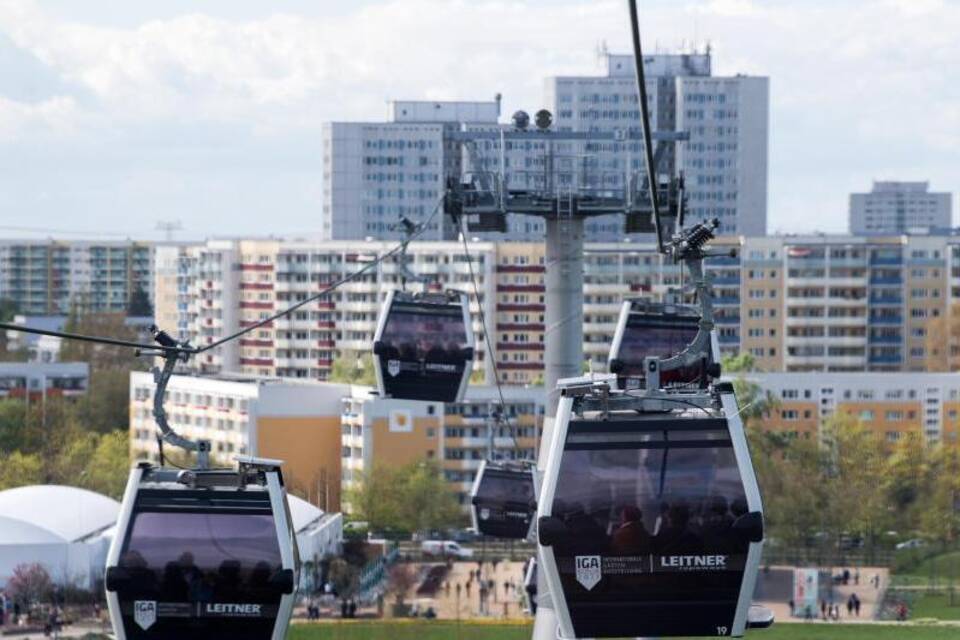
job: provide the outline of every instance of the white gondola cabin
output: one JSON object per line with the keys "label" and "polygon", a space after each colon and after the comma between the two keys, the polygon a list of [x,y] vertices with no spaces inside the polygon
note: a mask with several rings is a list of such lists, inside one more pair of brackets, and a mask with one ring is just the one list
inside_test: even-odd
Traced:
{"label": "white gondola cabin", "polygon": [[374,361],[378,388],[381,396],[402,399],[445,402],[457,402],[462,400],[472,371],[475,343],[470,316],[468,296],[464,293],[451,291],[440,293],[412,293],[392,290],[388,295],[381,310],[374,341]]}
{"label": "white gondola cabin", "polygon": [[635,405],[630,393],[605,387],[596,397],[573,397],[567,388],[561,398],[548,454],[538,508],[538,546],[540,563],[558,619],[560,638],[675,636],[740,636],[748,626],[768,626],[773,619],[751,605],[763,539],[763,513],[760,495],[731,385],[720,384],[708,403],[684,400],[684,394],[661,394]]}
{"label": "white gondola cabin", "polygon": [[241,461],[239,469],[183,470],[154,467],[144,462],[131,471],[121,507],[116,533],[108,554],[105,580],[108,605],[117,640],[279,640],[285,637],[294,602],[299,566],[296,543],[278,462],[247,458]]}
{"label": "white gondola cabin", "polygon": [[522,540],[528,538],[532,526],[536,509],[536,500],[533,467],[530,463],[507,461],[492,461],[486,460],[481,463],[471,491],[471,514],[474,528],[483,535],[501,538]]}

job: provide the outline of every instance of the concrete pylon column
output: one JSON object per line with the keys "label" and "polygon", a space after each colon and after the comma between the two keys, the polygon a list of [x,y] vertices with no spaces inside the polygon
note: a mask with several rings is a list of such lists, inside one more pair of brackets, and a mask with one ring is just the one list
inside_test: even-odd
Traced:
{"label": "concrete pylon column", "polygon": [[551,400],[546,406],[546,415],[551,418],[555,415],[557,402],[556,383],[558,379],[581,375],[583,358],[583,251],[584,219],[579,216],[551,217],[546,218],[545,327],[545,344],[544,361],[545,387]]}
{"label": "concrete pylon column", "polygon": [[[540,443],[537,470],[541,481],[546,463],[546,457],[552,435],[559,397],[556,387],[558,379],[581,375],[583,358],[583,252],[584,218],[574,215],[546,217],[545,326],[544,376],[546,400],[543,436]],[[538,607],[532,636],[534,640],[555,640],[557,631],[557,618],[549,599],[548,589],[541,569],[537,574],[538,596],[544,599]]]}

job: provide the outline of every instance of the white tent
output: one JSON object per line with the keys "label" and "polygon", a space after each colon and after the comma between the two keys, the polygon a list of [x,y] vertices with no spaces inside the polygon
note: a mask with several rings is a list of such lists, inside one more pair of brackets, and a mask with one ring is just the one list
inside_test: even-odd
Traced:
{"label": "white tent", "polygon": [[[91,588],[103,574],[107,550],[115,533],[115,525],[120,506],[117,501],[94,492],[73,487],[53,485],[38,485],[0,491],[0,589],[4,586],[18,564],[39,563],[45,567],[55,582]],[[338,513],[327,513],[296,496],[289,496],[291,515],[301,557],[304,561],[321,559],[325,554],[337,552],[342,538],[342,516]]]}
{"label": "white tent", "polygon": [[90,587],[101,574],[109,541],[99,535],[115,523],[120,503],[105,496],[79,488],[55,485],[36,485],[0,491],[0,586],[4,585],[19,564],[39,563],[43,565],[56,583]]}

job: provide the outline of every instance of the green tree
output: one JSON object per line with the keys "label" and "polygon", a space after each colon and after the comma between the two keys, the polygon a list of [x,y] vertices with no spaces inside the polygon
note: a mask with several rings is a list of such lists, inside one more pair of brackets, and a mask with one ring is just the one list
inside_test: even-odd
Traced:
{"label": "green tree", "polygon": [[759,385],[741,376],[733,380],[733,384],[741,419],[746,428],[760,428],[759,422],[779,407],[779,401],[770,391],[762,389]]}
{"label": "green tree", "polygon": [[434,461],[424,461],[402,468],[401,516],[406,524],[406,530],[430,530],[446,528],[458,524],[461,516],[461,510],[449,484],[444,477],[442,468]]}
{"label": "green tree", "polygon": [[125,430],[101,434],[91,456],[84,470],[83,486],[89,489],[118,499],[122,497],[131,466],[129,451],[129,432]]}
{"label": "green tree", "polygon": [[930,456],[932,452],[920,433],[908,433],[896,443],[885,462],[885,480],[883,488],[886,492],[891,514],[895,521],[892,525],[898,530],[910,530],[926,507],[924,498],[931,490]]}
{"label": "green tree", "polygon": [[11,322],[19,312],[19,306],[16,301],[9,298],[0,297],[0,322]]}
{"label": "green tree", "polygon": [[143,288],[141,283],[137,281],[131,294],[127,310],[127,315],[131,317],[153,317],[154,311],[148,295]]}
{"label": "green tree", "polygon": [[360,354],[345,350],[332,364],[329,381],[333,382],[372,386],[376,384],[376,377],[372,354],[368,352]]}
{"label": "green tree", "polygon": [[371,529],[409,532],[444,528],[458,524],[461,517],[459,505],[439,466],[433,461],[418,461],[399,467],[376,466],[360,480],[359,485],[348,493],[347,497],[353,518],[369,522]]}
{"label": "green tree", "polygon": [[27,454],[17,451],[4,455],[0,455],[0,490],[35,484],[42,484],[44,480],[44,466],[40,454]]}
{"label": "green tree", "polygon": [[960,446],[955,442],[940,444],[930,452],[929,476],[930,480],[928,489],[920,500],[921,506],[916,511],[916,522],[924,535],[943,544],[955,543],[960,537],[960,511],[956,508],[960,497]]}
{"label": "green tree", "polygon": [[728,355],[723,357],[721,361],[721,368],[723,373],[727,374],[751,372],[755,370],[755,360],[753,356],[746,352],[733,355]]}
{"label": "green tree", "polygon": [[845,414],[834,414],[825,420],[821,429],[823,442],[828,460],[825,484],[829,495],[826,512],[828,524],[835,534],[847,532],[862,534],[871,542],[875,541],[877,536],[890,521],[886,491],[887,452],[883,443],[875,432],[868,430],[857,420]]}
{"label": "green tree", "polygon": [[824,466],[823,452],[817,442],[809,440],[780,440],[772,438],[758,438],[750,445],[758,481],[763,497],[766,525],[769,535],[792,548],[806,546],[816,532],[824,528],[824,511],[828,498],[825,485],[822,481]]}

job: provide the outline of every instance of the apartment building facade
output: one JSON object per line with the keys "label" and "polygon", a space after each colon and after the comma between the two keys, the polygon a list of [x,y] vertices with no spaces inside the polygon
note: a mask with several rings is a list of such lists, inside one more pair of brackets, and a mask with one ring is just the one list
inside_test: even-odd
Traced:
{"label": "apartment building facade", "polygon": [[[352,393],[349,385],[235,375],[215,376],[173,375],[168,386],[165,405],[169,422],[176,432],[192,440],[205,439],[211,442],[213,459],[229,464],[237,454],[284,460],[284,480],[290,489],[325,511],[340,511],[340,467],[339,463],[341,398]],[[130,453],[133,460],[143,459],[159,462],[157,427],[152,414],[155,383],[151,373],[133,371],[130,375]]]}
{"label": "apartment building facade", "polygon": [[[706,269],[713,279],[715,315],[719,343],[723,354],[750,353],[763,371],[949,371],[960,367],[960,236],[781,236],[777,237],[720,237],[712,245],[736,254],[709,258]],[[208,345],[311,295],[371,262],[395,245],[380,242],[298,241],[250,241],[212,242],[179,249],[178,276],[157,276],[157,313],[194,345]],[[380,306],[388,291],[401,286],[397,262],[388,260],[315,302],[238,340],[200,355],[190,365],[200,373],[232,372],[287,378],[327,379],[336,358],[370,351]],[[544,249],[542,243],[498,243],[470,242],[470,252],[486,314],[485,323],[501,381],[510,384],[537,384],[542,374],[545,332]],[[684,284],[683,269],[660,256],[649,243],[587,243],[584,258],[584,366],[603,371],[623,298],[675,299]],[[478,338],[476,369],[493,382],[493,370],[462,244],[453,242],[416,242],[408,247],[410,270],[434,278],[431,287],[470,293],[474,330]]]}
{"label": "apartment building facade", "polygon": [[[532,114],[542,106],[553,113],[552,132],[601,132],[623,137],[610,141],[543,140],[503,141],[494,136],[463,145],[452,136],[462,132],[497,132],[513,128],[512,123],[500,123],[500,98],[487,102],[393,102],[388,122],[329,122],[323,131],[324,197],[321,234],[328,239],[400,238],[395,226],[401,214],[418,221],[428,218],[443,194],[448,178],[460,179],[464,170],[469,174],[498,174],[510,188],[576,191],[586,195],[625,189],[629,181],[645,172],[641,142],[626,137],[640,138],[642,131],[632,56],[607,54],[604,75],[550,77],[545,80],[542,105],[529,105]],[[769,79],[742,75],[722,77],[712,75],[710,52],[645,57],[652,129],[689,132],[689,140],[667,151],[658,170],[671,176],[683,169],[689,194],[688,216],[692,220],[718,217],[724,234],[764,235],[766,231]],[[522,216],[509,216],[507,233],[486,233],[483,238],[538,242],[543,236],[543,220]],[[623,238],[623,220],[617,215],[588,220],[585,231],[587,241],[617,242]],[[422,237],[433,240],[456,239],[457,230],[448,219],[436,218]]]}
{"label": "apartment building facade", "polygon": [[19,399],[40,402],[53,397],[73,398],[86,395],[89,386],[90,368],[87,363],[75,362],[62,363],[58,362],[0,362],[0,399]]}
{"label": "apartment building facade", "polygon": [[395,467],[423,460],[436,460],[461,505],[467,508],[471,486],[482,461],[489,458],[535,460],[542,428],[544,394],[541,388],[509,386],[501,388],[504,395],[504,420],[496,421],[492,417],[499,407],[499,396],[496,386],[471,385],[463,402],[445,404],[408,401],[376,397],[364,389],[355,386],[353,396],[343,398],[341,472],[344,493],[356,486],[375,465]]}
{"label": "apartment building facade", "polygon": [[[206,347],[311,296],[376,261],[377,257],[395,248],[394,243],[334,241],[249,241],[218,241],[177,249],[177,277],[158,278],[157,315],[175,326],[180,339]],[[341,284],[329,295],[305,305],[288,316],[269,323],[240,338],[199,355],[189,365],[199,373],[239,372],[253,375],[326,380],[337,356],[370,352],[380,307],[388,291],[403,287],[399,262],[387,259],[351,281]],[[417,274],[431,277],[430,290],[456,289],[470,293],[474,332],[478,341],[475,368],[487,373],[486,341],[466,257],[461,243],[411,243],[407,253],[408,267]],[[492,300],[494,244],[471,242],[470,257],[482,298]],[[485,306],[487,327],[493,327],[493,309]],[[177,295],[167,294],[175,286]]]}
{"label": "apartment building facade", "polygon": [[500,113],[500,100],[484,102],[439,102],[405,101],[390,103],[390,119],[385,122],[332,122],[324,125],[322,139],[324,165],[321,234],[323,238],[340,240],[399,239],[403,234],[396,225],[402,215],[416,221],[429,221],[421,238],[428,240],[456,240],[458,231],[450,220],[440,212],[434,215],[447,188],[447,176],[460,176],[461,159],[460,146],[449,139],[449,133],[468,123],[496,123]]}
{"label": "apartment building facade", "polygon": [[928,182],[874,181],[871,192],[851,194],[849,204],[849,228],[851,233],[857,235],[889,235],[907,233],[912,229],[925,229],[946,234],[952,227],[952,194],[948,192],[930,192]]}
{"label": "apartment building facade", "polygon": [[[708,49],[705,53],[651,55],[644,58],[651,127],[654,131],[681,131],[689,133],[689,140],[677,145],[675,155],[668,152],[658,170],[675,176],[681,170],[685,177],[689,201],[688,218],[692,222],[718,217],[722,234],[761,236],[766,233],[767,205],[769,82],[767,78],[742,75],[724,77],[712,75],[712,56]],[[642,136],[633,55],[607,54],[605,76],[555,76],[545,80],[545,101],[555,115],[555,127],[562,131],[610,131]],[[645,171],[641,143],[615,142],[579,142],[569,150],[598,171],[600,187],[614,186],[628,174]],[[586,238],[592,241],[618,241],[622,236],[622,221],[615,216],[588,222]]]}
{"label": "apartment building facade", "polygon": [[796,437],[819,438],[822,434],[823,420],[834,414],[846,415],[856,420],[886,442],[893,444],[910,434],[922,437],[926,443],[956,442],[960,425],[960,379],[954,374],[873,372],[808,374],[775,372],[747,374],[746,378],[772,394],[778,405],[760,422],[764,430],[783,433]]}
{"label": "apartment building facade", "polygon": [[0,240],[0,297],[14,303],[19,313],[27,315],[66,315],[72,312],[81,314],[126,312],[132,297],[137,290],[141,290],[149,296],[153,295],[153,248],[152,244],[128,241],[98,242],[46,240]]}

